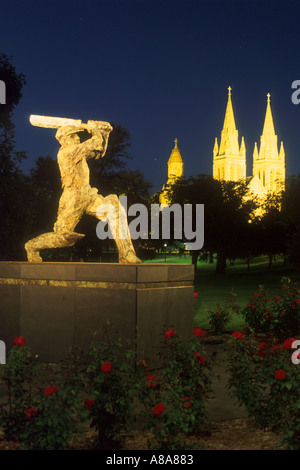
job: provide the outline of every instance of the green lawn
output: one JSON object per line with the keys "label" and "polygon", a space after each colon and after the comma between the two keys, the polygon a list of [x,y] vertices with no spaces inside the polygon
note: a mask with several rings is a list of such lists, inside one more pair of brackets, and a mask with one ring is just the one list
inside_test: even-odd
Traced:
{"label": "green lawn", "polygon": [[[294,280],[300,280],[300,273],[284,265],[280,258],[273,265],[271,270],[268,269],[268,261],[267,257],[261,257],[252,261],[250,265],[250,271],[248,271],[245,263],[237,259],[233,266],[228,263],[227,271],[225,275],[215,275],[215,264],[211,264],[203,262],[199,262],[195,276],[194,286],[198,296],[195,306],[195,325],[201,327],[205,328],[209,327],[208,311],[215,308],[217,304],[224,305],[225,301],[232,291],[236,294],[236,301],[239,305],[244,306],[248,303],[249,298],[253,292],[257,291],[259,285],[263,285],[269,292],[272,297],[280,288],[279,284],[282,277],[287,276]],[[166,263],[191,264],[191,258],[185,254],[186,257],[172,256],[167,256]],[[242,326],[243,320],[241,316],[236,315],[232,319],[229,329],[237,329]],[[151,262],[164,263],[166,258],[164,256],[151,261]]]}

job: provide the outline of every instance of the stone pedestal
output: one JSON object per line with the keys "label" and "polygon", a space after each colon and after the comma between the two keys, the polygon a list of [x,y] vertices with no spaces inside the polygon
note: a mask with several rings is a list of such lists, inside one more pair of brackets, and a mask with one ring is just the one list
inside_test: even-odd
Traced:
{"label": "stone pedestal", "polygon": [[132,340],[138,335],[142,340],[145,353],[144,357],[151,362],[163,337],[164,326],[172,327],[181,335],[187,338],[191,335],[193,326],[193,293],[194,265],[142,264],[69,263],[55,262],[32,263],[24,262],[0,262],[0,340],[4,341],[8,352],[15,337],[23,336],[33,352],[43,361],[55,362],[64,359],[70,347],[74,346],[83,351],[87,350],[95,332],[109,321],[122,338]]}

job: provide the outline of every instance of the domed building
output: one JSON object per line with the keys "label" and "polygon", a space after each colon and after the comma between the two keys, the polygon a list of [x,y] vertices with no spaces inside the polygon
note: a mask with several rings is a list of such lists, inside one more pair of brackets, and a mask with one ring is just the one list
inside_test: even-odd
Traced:
{"label": "domed building", "polygon": [[163,187],[159,197],[159,201],[161,205],[169,205],[168,190],[176,180],[184,175],[184,165],[181,154],[179,150],[177,145],[178,141],[176,137],[175,141],[175,145],[172,151],[168,161],[168,178],[167,182]]}

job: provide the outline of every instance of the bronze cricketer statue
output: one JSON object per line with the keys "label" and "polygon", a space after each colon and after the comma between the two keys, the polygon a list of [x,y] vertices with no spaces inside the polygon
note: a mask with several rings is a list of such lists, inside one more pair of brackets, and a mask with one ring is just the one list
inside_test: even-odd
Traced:
{"label": "bronze cricketer statue", "polygon": [[[84,213],[92,215],[99,219],[108,221],[109,226],[115,227],[113,233],[118,250],[120,263],[140,263],[133,246],[129,231],[125,209],[119,203],[119,199],[115,194],[104,197],[99,194],[97,189],[90,186],[89,168],[87,161],[92,158],[102,158],[105,154],[107,147],[109,135],[113,128],[108,122],[98,121],[88,121],[86,125],[80,120],[30,115],[30,124],[41,127],[57,128],[56,137],[61,146],[58,152],[57,159],[60,171],[63,191],[59,203],[57,218],[52,232],[46,233],[28,241],[25,245],[28,262],[42,262],[40,250],[51,248],[67,247],[72,246],[85,235],[74,231]],[[115,210],[107,211],[101,215],[98,208],[102,204],[110,204]],[[123,237],[118,237],[120,223],[122,227]]]}

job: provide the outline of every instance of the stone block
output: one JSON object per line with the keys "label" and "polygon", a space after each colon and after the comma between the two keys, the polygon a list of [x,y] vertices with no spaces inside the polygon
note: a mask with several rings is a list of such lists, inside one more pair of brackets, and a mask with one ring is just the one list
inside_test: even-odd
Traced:
{"label": "stone block", "polygon": [[5,341],[8,352],[15,337],[24,336],[33,353],[38,355],[42,361],[56,362],[65,359],[70,348],[75,347],[80,351],[86,351],[98,331],[109,322],[122,339],[131,340],[139,339],[137,355],[143,352],[145,359],[154,364],[157,351],[163,336],[164,328],[172,326],[181,336],[188,338],[192,333],[194,311],[193,306],[193,291],[194,269],[192,265],[144,264],[136,264],[126,265],[110,263],[50,263],[0,262],[0,340]]}

